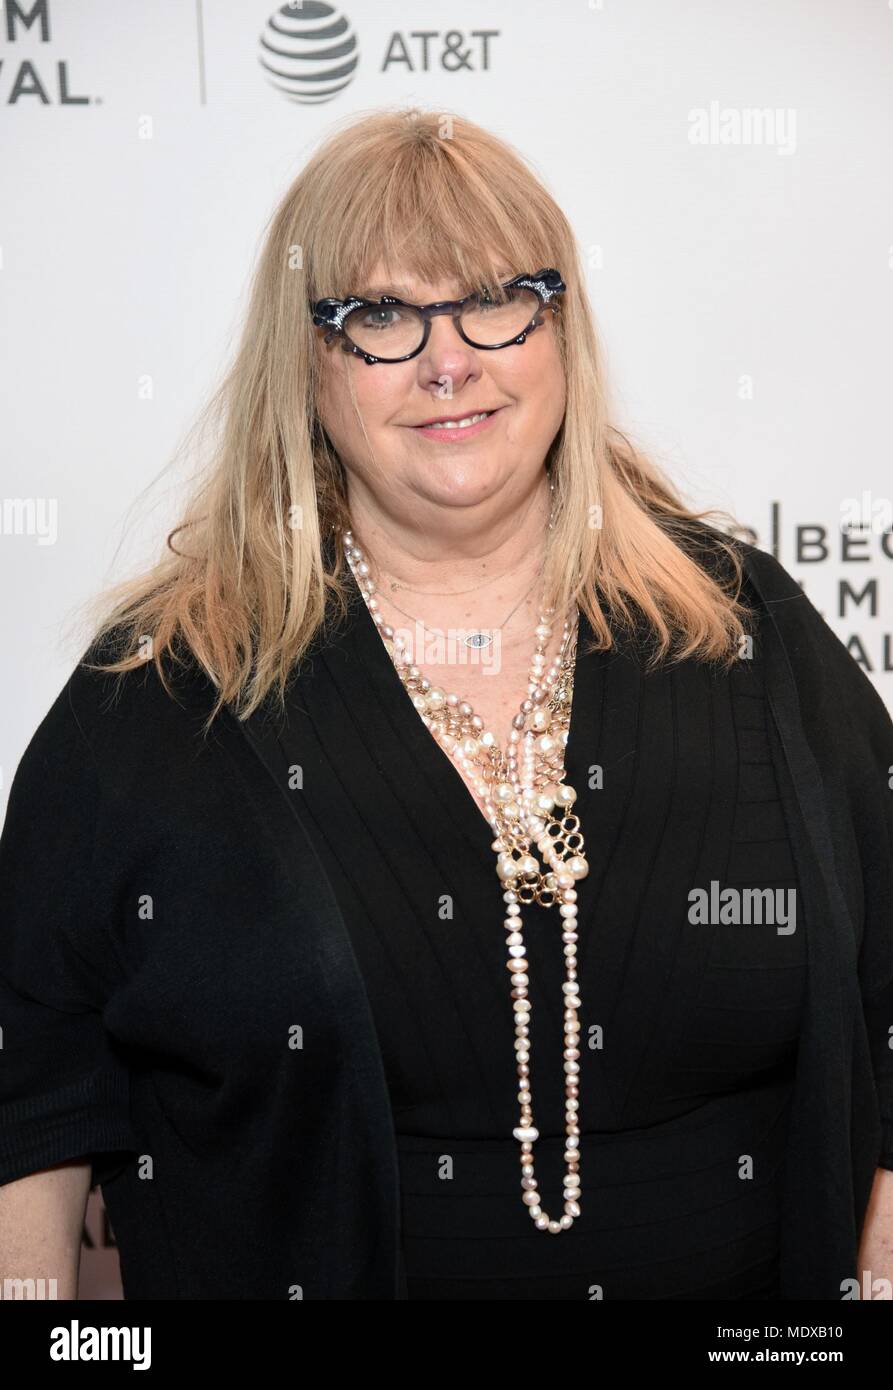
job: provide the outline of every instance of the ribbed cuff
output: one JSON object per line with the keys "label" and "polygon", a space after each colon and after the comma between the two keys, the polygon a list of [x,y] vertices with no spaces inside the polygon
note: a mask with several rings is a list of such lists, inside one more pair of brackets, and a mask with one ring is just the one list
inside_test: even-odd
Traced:
{"label": "ribbed cuff", "polygon": [[102,1069],[51,1092],[0,1105],[0,1185],[67,1160],[96,1153],[126,1150],[138,1151],[139,1145],[129,1120],[129,1088],[126,1074]]}

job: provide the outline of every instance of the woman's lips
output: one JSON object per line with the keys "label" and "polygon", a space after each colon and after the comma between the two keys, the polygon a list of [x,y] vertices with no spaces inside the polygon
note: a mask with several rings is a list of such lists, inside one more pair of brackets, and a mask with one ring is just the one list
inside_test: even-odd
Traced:
{"label": "woman's lips", "polygon": [[469,426],[452,428],[429,426],[420,426],[412,427],[414,432],[424,437],[445,442],[460,442],[469,437],[474,437],[489,427],[502,408],[489,413],[485,419]]}

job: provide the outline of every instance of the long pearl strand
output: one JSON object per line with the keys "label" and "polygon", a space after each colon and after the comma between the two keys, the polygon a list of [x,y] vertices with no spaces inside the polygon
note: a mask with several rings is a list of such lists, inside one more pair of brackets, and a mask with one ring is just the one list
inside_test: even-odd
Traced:
{"label": "long pearl strand", "polygon": [[[350,530],[343,532],[344,554],[400,678],[427,728],[472,781],[495,835],[496,871],[504,887],[507,968],[511,974],[520,1121],[512,1134],[520,1143],[522,1200],[537,1228],[555,1234],[570,1228],[580,1214],[579,1091],[580,998],[576,965],[577,882],[589,873],[579,819],[571,812],[578,793],[564,781],[564,751],[568,741],[576,643],[576,612],[565,622],[559,653],[546,672],[554,609],[547,608],[540,615],[526,696],[513,720],[506,754],[468,702],[431,684],[409,658],[403,640],[383,618],[369,564]],[[521,906],[535,901],[547,908],[558,902],[566,967],[564,994],[565,1147],[564,1212],[557,1220],[542,1209],[534,1168],[533,1147],[540,1134],[535,1126],[530,1081],[530,1032],[529,965],[522,935]],[[529,851],[533,840],[548,869]]]}

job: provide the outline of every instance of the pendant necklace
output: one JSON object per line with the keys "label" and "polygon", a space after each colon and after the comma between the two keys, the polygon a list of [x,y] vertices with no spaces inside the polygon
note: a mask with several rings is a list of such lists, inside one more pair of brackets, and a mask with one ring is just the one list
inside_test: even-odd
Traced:
{"label": "pendant necklace", "polygon": [[[493,641],[493,632],[497,630],[504,631],[508,623],[520,606],[525,602],[537,581],[536,577],[529,589],[512,609],[497,629],[485,630],[475,630],[464,636],[462,640],[467,647],[477,650],[489,647]],[[389,601],[393,607],[404,616],[419,624],[425,631],[432,632],[437,631],[429,628],[419,620],[408,614],[397,605],[389,595]],[[553,530],[554,518],[554,506],[553,504],[548,525],[549,530]],[[550,480],[550,496],[554,494],[554,481]],[[406,587],[392,582],[391,588]],[[461,596],[465,593],[475,591],[472,589],[453,596]]]}

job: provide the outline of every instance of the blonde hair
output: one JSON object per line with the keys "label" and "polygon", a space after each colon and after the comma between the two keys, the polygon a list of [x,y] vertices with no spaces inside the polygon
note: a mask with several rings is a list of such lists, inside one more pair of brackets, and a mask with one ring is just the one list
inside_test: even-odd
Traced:
{"label": "blonde hair", "polygon": [[[744,630],[740,562],[731,542],[708,527],[712,548],[729,556],[722,579],[688,553],[693,521],[712,513],[689,510],[670,484],[609,421],[601,354],[573,231],[563,213],[521,156],[494,135],[459,115],[410,110],[360,112],[330,134],[292,183],[270,219],[251,289],[248,312],[235,357],[197,423],[215,430],[213,456],[179,526],[168,536],[167,553],[146,573],[100,594],[94,643],[105,644],[106,659],[85,665],[120,673],[145,665],[145,636],[165,689],[167,663],[195,659],[218,688],[208,725],[224,704],[246,719],[271,692],[282,698],[289,677],[334,605],[347,612],[348,576],[338,527],[347,525],[345,473],[317,414],[319,371],[309,301],[361,291],[378,260],[425,280],[450,279],[467,286],[497,288],[500,261],[516,274],[556,266],[568,287],[553,321],[567,385],[566,414],[545,461],[554,484],[554,524],[545,567],[546,601],[561,613],[574,601],[586,612],[601,650],[613,645],[612,626],[642,624],[652,639],[651,661],[688,657],[730,663]],[[323,543],[335,527],[334,566],[326,568]]]}

